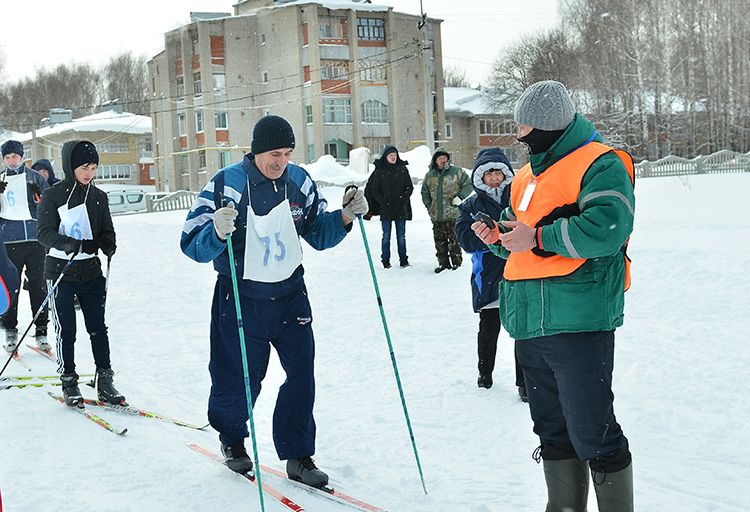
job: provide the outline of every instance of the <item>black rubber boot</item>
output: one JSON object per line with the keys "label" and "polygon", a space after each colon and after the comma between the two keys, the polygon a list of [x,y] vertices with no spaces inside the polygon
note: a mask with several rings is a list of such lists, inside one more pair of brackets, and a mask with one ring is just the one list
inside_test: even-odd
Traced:
{"label": "black rubber boot", "polygon": [[558,460],[544,460],[543,465],[548,494],[548,501],[545,512],[586,512],[589,485],[588,464],[576,458]]}
{"label": "black rubber boot", "polygon": [[61,375],[61,378],[63,395],[66,405],[70,406],[74,406],[82,408],[84,407],[84,403],[82,395],[78,386],[78,380],[79,376],[75,373],[67,373]]}
{"label": "black rubber boot", "polygon": [[243,442],[241,442],[231,446],[224,445],[222,442],[221,451],[224,457],[225,463],[228,468],[238,473],[245,474],[252,473],[253,467],[253,463],[248,455]]}
{"label": "black rubber boot", "polygon": [[125,397],[117,391],[113,384],[114,371],[110,369],[98,369],[96,375],[96,385],[99,400],[116,405],[126,405]]}
{"label": "black rubber boot", "polygon": [[600,512],[633,512],[634,508],[633,503],[633,484],[632,463],[625,468],[615,473],[601,473],[592,469],[591,473],[597,499],[598,507]]}
{"label": "black rubber boot", "polygon": [[301,482],[312,487],[321,488],[325,487],[328,483],[328,475],[317,468],[312,458],[308,456],[300,459],[289,459],[287,462],[287,473],[290,479]]}

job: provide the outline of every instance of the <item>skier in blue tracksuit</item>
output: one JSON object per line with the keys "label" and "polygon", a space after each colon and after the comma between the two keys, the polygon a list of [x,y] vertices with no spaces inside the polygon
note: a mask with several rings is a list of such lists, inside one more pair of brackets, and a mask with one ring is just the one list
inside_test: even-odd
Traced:
{"label": "skier in blue tracksuit", "polygon": [[290,477],[316,487],[326,486],[329,477],[317,468],[311,458],[315,451],[315,425],[313,414],[315,387],[313,370],[314,348],[311,310],[303,277],[302,256],[299,237],[303,237],[314,249],[321,250],[335,246],[346,236],[356,215],[368,213],[363,191],[352,189],[344,194],[342,211],[326,212],[327,201],[320,197],[315,183],[304,169],[288,162],[295,144],[292,127],[280,116],[265,116],[254,126],[251,150],[241,161],[218,171],[197,197],[184,224],[181,240],[182,252],[199,263],[212,261],[218,276],[214,292],[210,333],[211,353],[209,366],[212,382],[208,408],[209,422],[220,434],[221,447],[227,466],[240,473],[252,471],[252,463],[244,447],[248,418],[239,335],[226,238],[230,232],[235,261],[253,404],[259,393],[268,364],[271,344],[275,348],[287,377],[278,394],[273,419],[273,439],[279,458],[287,461],[287,471]]}

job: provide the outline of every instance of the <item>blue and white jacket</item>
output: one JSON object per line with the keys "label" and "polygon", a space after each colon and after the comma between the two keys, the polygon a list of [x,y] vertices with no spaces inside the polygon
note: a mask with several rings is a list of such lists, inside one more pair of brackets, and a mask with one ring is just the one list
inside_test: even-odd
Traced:
{"label": "blue and white jacket", "polygon": [[29,186],[32,183],[36,183],[42,191],[46,190],[49,186],[44,178],[36,171],[24,166],[22,166],[15,170],[5,169],[2,177],[17,175],[22,173],[26,173],[27,191],[27,198],[29,209],[32,219],[24,221],[20,220],[11,220],[0,218],[0,238],[4,243],[8,243],[28,241],[37,241],[37,206],[40,200],[39,196],[32,192]]}
{"label": "blue and white jacket", "polygon": [[304,270],[301,264],[288,279],[276,283],[267,283],[243,279],[245,242],[249,196],[252,195],[252,207],[256,215],[265,215],[285,199],[289,199],[293,219],[298,235],[302,237],[315,249],[322,250],[333,247],[342,241],[351,228],[351,224],[345,228],[340,210],[326,212],[327,201],[319,196],[316,184],[303,168],[290,163],[280,178],[272,180],[264,176],[255,165],[254,156],[249,152],[243,160],[218,171],[198,195],[185,221],[180,243],[182,251],[193,260],[203,263],[212,261],[219,278],[231,286],[231,273],[226,242],[218,238],[213,223],[213,214],[221,206],[222,199],[234,202],[239,214],[235,221],[236,230],[231,234],[240,295],[256,299],[270,300],[285,296],[304,287]]}

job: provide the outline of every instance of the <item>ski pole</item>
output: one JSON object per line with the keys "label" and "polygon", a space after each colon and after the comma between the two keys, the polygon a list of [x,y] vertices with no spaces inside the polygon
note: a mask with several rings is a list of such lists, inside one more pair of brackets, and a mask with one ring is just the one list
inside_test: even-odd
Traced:
{"label": "ski pole", "polygon": [[10,361],[16,353],[21,344],[36,320],[43,310],[54,293],[58,285],[65,273],[72,263],[75,257],[79,253],[76,250],[66,263],[62,271],[55,281],[53,285],[48,292],[43,302],[36,312],[31,322],[24,332],[5,364],[0,372],[0,377],[7,367]]}
{"label": "ski pole", "polygon": [[[384,331],[388,346],[394,373],[409,434],[417,466],[422,486],[425,494],[427,494],[427,490],[414,435],[398,370],[394,351],[389,331],[377,280],[361,213],[355,216],[357,216],[368,261],[376,296]],[[345,189],[345,193],[351,188],[358,188],[351,184]]]}
{"label": "ski pole", "polygon": [[254,423],[252,399],[245,343],[244,329],[241,311],[241,307],[238,288],[238,283],[232,243],[232,238],[231,233],[227,233],[227,245],[235,303],[241,350],[245,388],[253,451],[256,472],[257,484],[259,491],[259,496],[261,512],[265,512],[263,490]]}

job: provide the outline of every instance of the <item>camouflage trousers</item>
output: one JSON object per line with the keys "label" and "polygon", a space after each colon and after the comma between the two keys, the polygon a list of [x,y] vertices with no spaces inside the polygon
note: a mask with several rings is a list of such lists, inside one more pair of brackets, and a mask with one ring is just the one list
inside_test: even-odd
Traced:
{"label": "camouflage trousers", "polygon": [[433,234],[436,251],[436,255],[439,265],[445,268],[458,268],[462,262],[462,255],[461,248],[456,238],[455,225],[455,220],[447,220],[443,221],[433,221]]}

